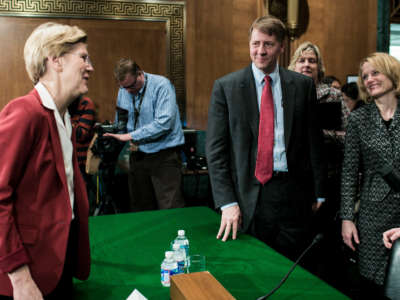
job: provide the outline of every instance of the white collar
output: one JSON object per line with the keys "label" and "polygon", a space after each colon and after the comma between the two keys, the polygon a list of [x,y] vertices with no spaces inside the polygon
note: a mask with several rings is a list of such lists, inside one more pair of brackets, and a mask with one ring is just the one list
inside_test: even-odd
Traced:
{"label": "white collar", "polygon": [[47,108],[51,110],[57,110],[57,108],[53,99],[51,95],[45,86],[39,81],[35,86],[35,88],[39,94],[40,97],[43,105]]}
{"label": "white collar", "polygon": [[[57,120],[58,116],[59,117],[61,121],[63,119],[58,110],[53,98],[45,86],[39,81],[35,86],[35,88],[37,91],[39,95],[43,105],[44,106],[49,109],[54,111]],[[65,112],[64,117],[64,121],[70,119],[70,114],[69,116],[68,108]]]}
{"label": "white collar", "polygon": [[[252,63],[252,69],[255,80],[259,83],[262,83],[266,74],[263,71],[256,67],[254,63]],[[274,70],[274,71],[269,74],[267,74],[271,77],[272,81],[273,84],[277,82],[277,80],[279,77],[279,67],[277,63]]]}

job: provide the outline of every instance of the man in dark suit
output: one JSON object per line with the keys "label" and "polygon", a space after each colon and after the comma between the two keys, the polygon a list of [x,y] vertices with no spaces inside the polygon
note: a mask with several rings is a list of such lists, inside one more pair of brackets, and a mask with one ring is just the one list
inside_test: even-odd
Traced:
{"label": "man in dark suit", "polygon": [[[310,239],[310,224],[312,213],[318,210],[324,200],[325,163],[322,153],[322,133],[317,125],[315,112],[316,94],[314,83],[310,78],[279,67],[278,58],[284,50],[283,43],[286,36],[286,29],[281,21],[271,16],[258,18],[252,25],[249,34],[250,54],[252,65],[216,80],[213,89],[209,111],[206,149],[215,206],[222,209],[221,223],[217,236],[225,242],[232,232],[232,239],[236,239],[237,231],[241,229],[250,233],[290,258],[294,258]],[[270,158],[272,166],[268,180],[256,179],[256,165],[263,160],[258,157],[262,147],[257,147],[265,134],[259,135],[262,124],[260,117],[261,100],[264,96],[265,74],[271,79],[270,88],[273,122]],[[268,121],[268,116],[261,119]]]}

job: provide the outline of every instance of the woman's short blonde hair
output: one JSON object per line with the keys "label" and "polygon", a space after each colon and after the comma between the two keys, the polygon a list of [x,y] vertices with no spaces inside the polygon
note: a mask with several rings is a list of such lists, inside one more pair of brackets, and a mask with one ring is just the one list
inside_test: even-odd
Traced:
{"label": "woman's short blonde hair", "polygon": [[288,69],[294,71],[297,60],[301,57],[303,53],[310,51],[312,51],[315,55],[317,59],[318,71],[318,82],[320,82],[324,76],[325,72],[325,69],[322,57],[319,50],[318,46],[312,43],[307,41],[307,42],[302,43],[296,50],[294,54],[291,59]]}
{"label": "woman's short blonde hair", "polygon": [[400,96],[400,62],[394,57],[386,53],[380,52],[376,52],[371,54],[362,60],[360,64],[357,83],[359,88],[359,97],[365,102],[371,102],[375,99],[368,94],[366,87],[362,78],[362,69],[363,65],[367,62],[371,64],[378,72],[386,76],[392,81],[393,87],[397,96]]}
{"label": "woman's short blonde hair", "polygon": [[25,66],[28,74],[33,83],[36,84],[39,80],[46,72],[46,61],[48,57],[59,57],[68,52],[74,47],[74,45],[81,42],[86,43],[87,37],[86,33],[81,29],[76,26],[71,26],[52,22],[48,22],[40,25],[36,28],[34,30],[26,41],[24,49],[24,54]]}

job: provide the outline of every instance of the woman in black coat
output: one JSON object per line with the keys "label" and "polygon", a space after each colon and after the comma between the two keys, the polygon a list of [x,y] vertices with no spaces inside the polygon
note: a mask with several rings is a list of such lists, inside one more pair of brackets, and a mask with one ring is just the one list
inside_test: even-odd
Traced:
{"label": "woman in black coat", "polygon": [[[382,241],[382,233],[388,229],[400,226],[400,195],[387,180],[394,170],[400,170],[400,111],[398,107],[400,91],[400,62],[393,57],[385,53],[374,53],[362,61],[360,65],[358,83],[361,99],[367,103],[350,114],[345,143],[345,151],[342,171],[341,200],[342,234],[344,243],[354,251],[358,250],[359,260],[359,271],[362,277],[362,293],[377,300],[381,296],[388,260],[388,252]],[[357,225],[354,221],[354,205],[357,199],[358,191],[360,191],[360,208]],[[363,174],[361,183],[359,183],[358,176],[359,172]]]}

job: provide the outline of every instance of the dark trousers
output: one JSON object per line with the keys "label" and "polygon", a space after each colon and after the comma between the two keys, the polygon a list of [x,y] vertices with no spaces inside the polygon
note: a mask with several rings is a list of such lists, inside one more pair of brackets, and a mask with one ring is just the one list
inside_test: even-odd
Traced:
{"label": "dark trousers", "polygon": [[293,260],[297,259],[311,241],[311,232],[310,230],[312,197],[309,192],[309,189],[305,183],[290,177],[286,174],[281,174],[272,177],[261,189],[253,220],[250,231],[250,233],[280,253]]}
{"label": "dark trousers", "polygon": [[356,300],[366,299],[370,299],[383,300],[388,299],[388,298],[384,296],[384,290],[383,286],[379,285],[372,281],[362,276],[360,276],[360,295],[355,297]]}
{"label": "dark trousers", "polygon": [[[49,294],[44,296],[45,300],[74,300],[73,277],[73,265],[76,260],[77,250],[78,230],[78,226],[77,221],[72,221],[70,231],[67,249],[66,255],[63,272],[59,281],[57,285],[53,291]],[[7,300],[14,298],[0,295],[0,300]]]}
{"label": "dark trousers", "polygon": [[131,152],[130,159],[130,167],[128,179],[129,181],[130,203],[130,211],[136,211],[175,208],[183,207],[184,205],[181,188],[181,170],[182,166],[180,157],[178,153],[178,147],[162,150],[156,153],[147,154],[142,152]]}

